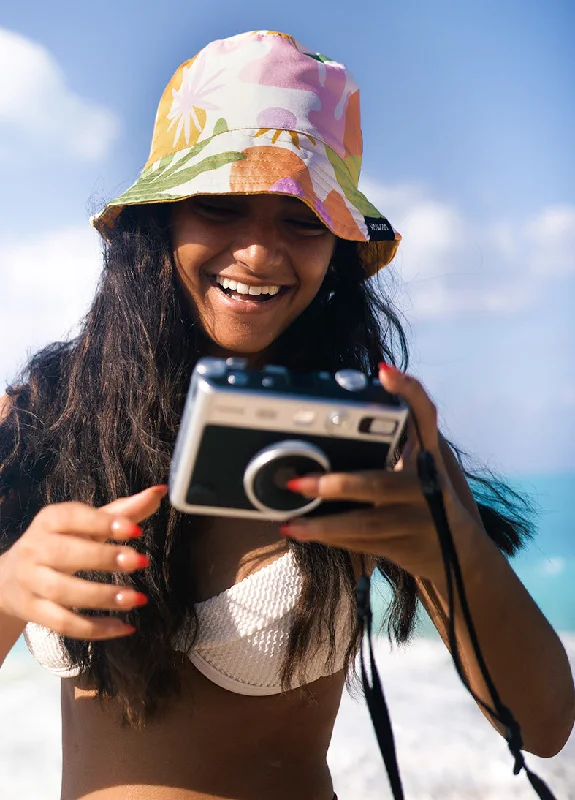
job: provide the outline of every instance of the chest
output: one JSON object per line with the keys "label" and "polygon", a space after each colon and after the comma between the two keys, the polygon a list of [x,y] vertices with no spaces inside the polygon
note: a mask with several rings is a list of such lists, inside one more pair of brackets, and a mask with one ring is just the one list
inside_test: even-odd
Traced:
{"label": "chest", "polygon": [[193,518],[186,549],[193,589],[193,601],[197,603],[219,594],[274,561],[287,551],[287,543],[279,531],[279,525],[273,522],[197,516]]}

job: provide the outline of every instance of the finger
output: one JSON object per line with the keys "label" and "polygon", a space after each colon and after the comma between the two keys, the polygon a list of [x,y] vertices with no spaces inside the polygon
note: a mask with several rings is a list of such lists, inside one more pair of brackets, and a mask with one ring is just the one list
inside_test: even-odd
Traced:
{"label": "finger", "polygon": [[28,621],[42,625],[57,633],[73,638],[88,640],[101,640],[117,638],[135,633],[134,626],[124,623],[121,619],[110,617],[88,617],[69,610],[49,600],[38,598],[32,602]]}
{"label": "finger", "polygon": [[148,556],[137,553],[135,549],[123,545],[98,542],[75,537],[55,534],[43,537],[41,553],[34,553],[36,562],[43,566],[47,566],[70,575],[79,571],[124,572],[128,573],[149,566],[150,560]]}
{"label": "finger", "polygon": [[415,501],[421,493],[415,473],[405,470],[398,472],[383,470],[370,470],[356,473],[329,473],[321,475],[306,476],[290,480],[286,484],[287,488],[306,497],[310,497],[334,500],[345,500],[372,503],[377,505],[389,503],[397,503]]}
{"label": "finger", "polygon": [[80,536],[105,540],[110,539],[126,539],[139,537],[142,532],[141,528],[124,515],[110,513],[79,502],[69,502],[49,505],[43,508],[36,517],[33,524],[50,533]]}
{"label": "finger", "polygon": [[168,489],[167,485],[156,485],[148,488],[137,494],[128,497],[120,498],[102,507],[102,509],[108,513],[119,514],[127,518],[133,522],[140,522],[147,518],[157,511],[163,498],[167,495]]}
{"label": "finger", "polygon": [[386,390],[401,397],[406,401],[417,424],[425,448],[437,451],[438,445],[437,412],[436,407],[420,382],[413,377],[406,374],[387,364],[380,364],[379,379]]}
{"label": "finger", "polygon": [[394,471],[415,470],[416,457],[420,449],[413,421],[412,415],[409,414],[407,424],[407,435],[405,443],[401,453],[401,456],[393,467]]}
{"label": "finger", "polygon": [[420,535],[420,531],[427,531],[429,527],[429,512],[425,504],[415,507],[410,507],[407,514],[405,505],[397,504],[382,509],[370,508],[310,519],[298,518],[282,525],[280,529],[282,534],[302,541],[318,541],[329,545],[358,551],[379,554],[401,541],[405,549],[405,536]]}
{"label": "finger", "polygon": [[48,567],[42,567],[36,570],[34,596],[50,600],[58,605],[70,608],[82,608],[116,610],[128,610],[146,605],[148,601],[145,595],[128,587],[111,584],[101,584],[91,581],[65,575]]}

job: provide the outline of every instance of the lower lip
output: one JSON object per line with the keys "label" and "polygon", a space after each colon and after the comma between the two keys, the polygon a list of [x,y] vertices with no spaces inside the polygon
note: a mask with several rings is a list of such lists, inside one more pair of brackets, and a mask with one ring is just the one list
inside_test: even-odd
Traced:
{"label": "lower lip", "polygon": [[222,291],[214,280],[208,278],[210,286],[217,294],[218,300],[235,313],[264,313],[274,309],[283,299],[287,293],[286,288],[282,288],[276,295],[265,301],[261,301],[246,299],[238,299],[232,296],[229,296]]}

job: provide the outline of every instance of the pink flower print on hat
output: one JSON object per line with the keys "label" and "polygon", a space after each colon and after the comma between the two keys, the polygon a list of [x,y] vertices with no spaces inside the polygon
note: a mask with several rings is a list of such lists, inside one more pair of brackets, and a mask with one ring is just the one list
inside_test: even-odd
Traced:
{"label": "pink flower print on hat", "polygon": [[344,65],[308,50],[289,35],[263,31],[253,31],[209,43],[197,56],[178,67],[160,99],[148,161],[136,182],[93,218],[93,224],[106,237],[113,229],[125,206],[173,202],[201,194],[280,193],[300,197],[337,237],[367,244],[366,276],[372,274],[393,259],[401,238],[358,188],[362,149],[358,87]]}
{"label": "pink flower print on hat", "polygon": [[186,66],[182,71],[182,81],[179,89],[172,88],[172,104],[167,117],[170,122],[167,129],[169,132],[177,122],[174,136],[173,147],[177,145],[182,131],[184,132],[185,146],[194,146],[197,142],[206,123],[206,110],[218,110],[218,106],[206,99],[209,95],[222,88],[222,84],[213,84],[223,74],[223,69],[206,75],[205,57],[199,56],[192,65]]}
{"label": "pink flower print on hat", "polygon": [[359,94],[357,87],[340,65],[333,63],[327,69],[325,64],[315,61],[316,68],[325,72],[322,93],[318,98],[319,102],[319,108],[310,110],[309,119],[323,141],[342,157],[346,156],[344,141],[344,134],[346,123],[346,112],[349,99],[352,94]]}
{"label": "pink flower print on hat", "polygon": [[286,109],[279,107],[272,107],[260,112],[257,117],[257,122],[262,127],[255,133],[254,138],[260,137],[271,130],[275,130],[272,139],[273,143],[276,143],[282,132],[288,133],[295,147],[301,150],[300,140],[300,136],[305,136],[316,147],[316,140],[310,134],[297,131],[297,119],[295,115]]}

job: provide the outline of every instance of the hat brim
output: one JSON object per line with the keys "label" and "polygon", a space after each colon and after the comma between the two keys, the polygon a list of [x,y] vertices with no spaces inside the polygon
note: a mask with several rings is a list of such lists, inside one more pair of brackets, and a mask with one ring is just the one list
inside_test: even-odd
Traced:
{"label": "hat brim", "polygon": [[146,167],[132,186],[91,219],[92,224],[105,237],[109,237],[122,210],[127,206],[177,202],[197,195],[262,194],[276,194],[296,197],[306,203],[335,235],[346,240],[361,242],[369,277],[390,262],[395,255],[401,238],[388,221],[356,187],[345,160],[325,144],[305,134],[292,131],[242,129],[222,132],[155,162]]}

